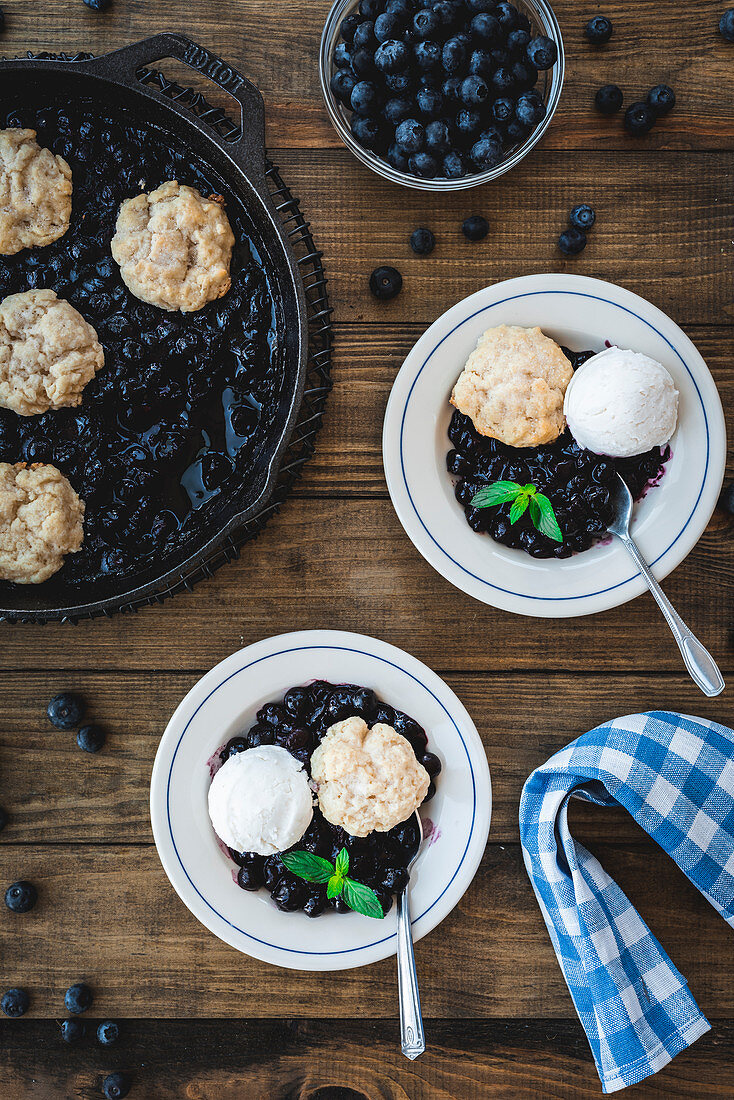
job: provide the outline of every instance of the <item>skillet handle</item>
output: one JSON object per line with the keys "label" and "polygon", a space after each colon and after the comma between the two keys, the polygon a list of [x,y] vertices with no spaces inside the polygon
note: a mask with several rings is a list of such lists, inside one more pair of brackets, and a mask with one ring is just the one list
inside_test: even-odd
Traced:
{"label": "skillet handle", "polygon": [[[136,74],[138,70],[168,57],[173,57],[205,76],[236,100],[240,108],[240,136],[232,141],[213,135],[218,144],[249,173],[257,172],[256,183],[265,191],[265,138],[264,105],[260,92],[253,84],[218,56],[183,35],[174,33],[161,33],[107,54],[81,63],[85,71],[95,71],[118,82],[150,94],[150,89],[138,80]],[[185,116],[191,113],[171,100],[169,105]]]}

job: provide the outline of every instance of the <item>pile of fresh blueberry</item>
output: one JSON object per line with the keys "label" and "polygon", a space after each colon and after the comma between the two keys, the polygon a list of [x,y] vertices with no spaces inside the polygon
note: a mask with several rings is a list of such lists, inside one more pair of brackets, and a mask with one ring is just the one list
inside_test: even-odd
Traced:
{"label": "pile of fresh blueberry", "polygon": [[[380,722],[387,723],[410,742],[416,757],[430,775],[431,781],[425,801],[431,800],[435,792],[434,780],[441,770],[441,760],[427,749],[427,736],[424,729],[411,717],[380,701],[371,689],[355,685],[336,685],[323,680],[308,685],[291,687],[281,701],[269,703],[258,710],[256,724],[228,742],[220,754],[221,762],[238,753],[267,744],[274,744],[284,748],[300,761],[309,774],[311,755],[331,725],[350,717],[361,717],[370,725]],[[408,880],[407,866],[420,843],[417,828],[412,817],[385,833],[375,832],[364,838],[352,836],[343,829],[328,822],[315,806],[312,822],[297,847],[333,861],[344,846],[349,850],[351,875],[374,890],[385,913],[392,907],[392,894],[403,889]],[[309,917],[317,917],[329,908],[341,913],[350,911],[342,897],[327,899],[326,886],[306,882],[290,874],[278,855],[268,856],[230,850],[231,857],[239,866],[237,881],[241,888],[254,891],[264,886],[280,910],[287,911],[303,910]]]}
{"label": "pile of fresh blueberry", "polygon": [[540,72],[551,68],[558,59],[557,45],[545,35],[533,35],[530,20],[511,3],[488,0],[360,0],[358,7],[342,21],[330,85],[335,98],[351,113],[350,126],[356,142],[385,160],[395,170],[419,177],[457,179],[497,167],[509,150],[523,142],[546,115],[544,99],[536,87]]}

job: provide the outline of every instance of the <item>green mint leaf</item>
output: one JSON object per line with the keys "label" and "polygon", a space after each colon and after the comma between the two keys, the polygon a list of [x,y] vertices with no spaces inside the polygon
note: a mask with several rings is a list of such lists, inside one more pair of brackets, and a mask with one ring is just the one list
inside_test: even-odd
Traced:
{"label": "green mint leaf", "polygon": [[383,919],[385,914],[377,896],[373,890],[365,885],[346,878],[344,882],[343,897],[349,907],[360,914],[377,919]]}
{"label": "green mint leaf", "polygon": [[336,859],[335,866],[336,874],[341,877],[346,876],[349,868],[349,855],[345,847],[343,847],[338,854]]}
{"label": "green mint leaf", "polygon": [[518,484],[510,481],[497,481],[480,489],[472,499],[472,506],[476,508],[489,507],[515,500],[522,491],[522,487]]}
{"label": "green mint leaf", "polygon": [[521,492],[514,501],[511,507],[509,517],[510,524],[514,524],[524,513],[527,509],[531,498],[525,492]]}
{"label": "green mint leaf", "polygon": [[342,876],[335,874],[329,878],[327,886],[327,898],[332,899],[338,896],[342,893],[344,885],[346,880]]}
{"label": "green mint leaf", "polygon": [[295,851],[282,854],[280,858],[287,869],[293,874],[307,881],[317,883],[326,883],[334,874],[334,867],[331,862],[319,856],[303,851]]}
{"label": "green mint leaf", "polygon": [[523,486],[523,490],[529,497],[535,495],[537,491],[536,487],[531,483],[529,483]]}
{"label": "green mint leaf", "polygon": [[563,543],[563,536],[555,515],[552,504],[548,497],[541,493],[536,493],[530,500],[530,511],[531,519],[536,529],[554,541]]}

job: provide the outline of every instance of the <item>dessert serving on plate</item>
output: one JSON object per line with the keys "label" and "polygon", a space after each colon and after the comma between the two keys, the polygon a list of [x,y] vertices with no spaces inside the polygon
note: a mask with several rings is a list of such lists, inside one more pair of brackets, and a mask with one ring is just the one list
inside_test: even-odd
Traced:
{"label": "dessert serving on plate", "polygon": [[618,472],[638,499],[663,476],[677,419],[678,393],[669,372],[659,363],[641,353],[612,346],[596,355],[592,350],[574,351],[560,346],[539,329],[500,325],[484,332],[454,387],[450,400],[455,409],[448,432],[454,447],[447,455],[447,470],[458,477],[455,492],[472,530],[489,533],[496,541],[538,557],[563,558],[588,548],[606,532],[613,517],[613,492]]}
{"label": "dessert serving on plate", "polygon": [[406,714],[381,701],[370,688],[318,681],[288,689],[281,701],[267,704],[258,711],[256,724],[242,734],[230,739],[209,762],[212,778],[207,797],[212,827],[238,868],[235,881],[245,890],[267,889],[279,910],[301,910],[313,918],[330,908],[342,913],[352,909],[380,918],[390,910],[393,894],[406,886],[408,866],[419,844],[419,829],[412,815],[435,794],[434,780],[442,768],[439,758],[428,750],[425,730]]}

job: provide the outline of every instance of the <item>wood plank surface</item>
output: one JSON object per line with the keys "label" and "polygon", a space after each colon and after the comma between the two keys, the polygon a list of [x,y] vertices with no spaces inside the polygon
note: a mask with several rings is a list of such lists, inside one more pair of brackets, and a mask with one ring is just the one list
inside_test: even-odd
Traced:
{"label": "wood plank surface", "polygon": [[[351,1019],[303,1022],[287,1020],[222,1022],[217,1020],[175,1021],[142,1020],[125,1022],[117,1048],[104,1052],[89,1039],[71,1050],[60,1041],[54,1021],[17,1022],[6,1025],[9,1055],[0,1065],[0,1093],[16,1100],[36,1100],[39,1096],[62,1100],[97,1098],[104,1074],[122,1068],[132,1076],[136,1100],[280,1100],[472,1100],[598,1100],[600,1089],[584,1037],[575,1021],[549,1020],[531,1028],[527,1023],[501,1020],[464,1022],[433,1020],[428,1023],[429,1052],[413,1063],[400,1055],[397,1025],[390,1020]],[[702,1100],[724,1096],[723,1088],[734,1077],[734,1027],[719,1024],[649,1082],[627,1092],[636,1100]],[[700,1075],[703,1062],[716,1066],[716,1076]],[[27,1066],[38,1066],[31,1081]]]}
{"label": "wood plank surface", "polygon": [[[155,850],[147,846],[19,846],[5,844],[0,847],[0,877],[6,883],[27,876],[40,892],[37,906],[25,916],[0,910],[0,936],[4,941],[3,982],[26,987],[32,998],[31,1016],[59,1017],[64,991],[74,981],[87,981],[96,992],[99,1013],[122,1017],[348,1017],[358,1004],[359,1016],[396,1016],[395,960],[391,958],[368,967],[338,973],[288,973],[242,955],[214,938],[189,912],[170,887]],[[427,937],[415,947],[425,1017],[465,1018],[510,1017],[534,1019],[574,1016],[573,1006],[522,863],[519,845],[488,845],[476,880],[436,933]],[[660,849],[642,845],[593,843],[593,851],[640,912],[686,978],[704,1013],[729,1020],[734,1014],[734,961],[730,950],[731,930]],[[385,927],[395,929],[394,909]]]}
{"label": "wood plank surface", "polygon": [[[10,823],[0,834],[0,845],[42,845],[46,851],[63,844],[106,845],[153,844],[149,816],[149,779],[160,736],[172,712],[196,679],[196,675],[78,672],[73,674],[7,673],[0,679],[0,803],[10,815]],[[447,681],[470,712],[484,743],[492,771],[493,803],[490,844],[518,842],[517,809],[524,781],[531,772],[572,739],[619,713],[674,708],[724,722],[731,721],[731,705],[725,696],[706,701],[683,673],[661,676],[528,673],[513,674],[489,673],[447,675]],[[93,757],[78,750],[74,734],[55,731],[45,716],[45,703],[54,692],[71,688],[83,694],[89,705],[88,719],[101,724],[109,734],[104,749]],[[584,841],[610,840],[638,844],[647,838],[626,813],[574,802],[573,820]],[[456,765],[456,761],[445,760],[445,769]]]}
{"label": "wood plank surface", "polygon": [[[561,103],[544,142],[544,149],[623,149],[638,153],[656,148],[690,150],[731,148],[734,143],[734,127],[726,91],[731,65],[731,49],[718,33],[717,25],[723,6],[721,0],[691,0],[682,8],[670,5],[670,17],[663,18],[658,0],[608,0],[602,8],[615,24],[614,37],[605,48],[592,48],[583,36],[583,25],[596,11],[596,4],[586,9],[575,0],[556,0],[553,6],[561,26],[566,48],[566,79]],[[337,148],[346,164],[348,156],[325,113],[318,80],[318,54],[321,32],[331,5],[329,0],[314,0],[306,8],[295,0],[235,2],[222,6],[206,1],[193,6],[180,0],[117,0],[102,17],[82,8],[78,2],[46,7],[41,18],[35,0],[13,0],[7,7],[8,31],[0,42],[3,53],[10,55],[26,50],[87,51],[100,53],[165,29],[183,32],[236,65],[261,88],[267,104],[268,141],[272,146]],[[676,110],[643,141],[628,138],[619,118],[603,120],[592,107],[597,87],[611,81],[622,86],[627,104],[643,96],[661,80],[673,85],[679,93]],[[540,154],[533,157],[537,171]]]}

